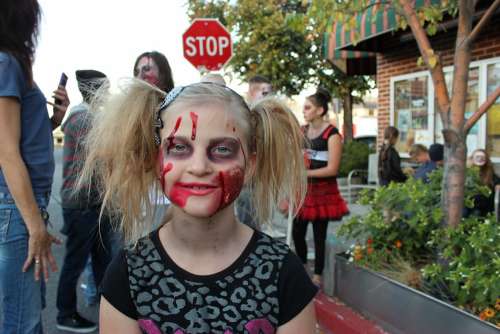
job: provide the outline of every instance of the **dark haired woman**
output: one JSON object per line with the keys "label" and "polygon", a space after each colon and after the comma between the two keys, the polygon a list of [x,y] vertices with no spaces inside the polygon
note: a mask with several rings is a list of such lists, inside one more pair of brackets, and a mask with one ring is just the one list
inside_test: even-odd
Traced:
{"label": "dark haired woman", "polygon": [[379,182],[381,186],[385,186],[392,182],[400,183],[405,182],[407,178],[401,168],[400,157],[394,146],[397,142],[399,135],[399,130],[391,125],[384,130],[384,141],[379,153],[378,171],[379,177]]}
{"label": "dark haired woman", "polygon": [[306,98],[303,109],[304,119],[308,123],[303,129],[310,145],[306,151],[308,185],[306,197],[293,223],[293,236],[296,253],[305,265],[307,261],[307,253],[306,234],[308,222],[312,222],[315,248],[315,258],[313,282],[317,285],[321,285],[321,278],[324,267],[325,244],[328,224],[329,221],[341,220],[343,216],[349,212],[346,204],[339,192],[336,177],[340,166],[342,151],[342,139],[337,128],[324,119],[327,114],[330,95],[327,91],[319,89],[316,93]]}
{"label": "dark haired woman", "polygon": [[0,214],[0,304],[1,316],[0,333],[33,334],[42,333],[41,317],[43,281],[48,279],[49,270],[57,270],[56,263],[51,251],[51,244],[58,241],[47,230],[46,224],[48,217],[46,209],[49,200],[54,170],[54,162],[52,130],[60,124],[65,114],[69,102],[65,89],[60,86],[54,93],[54,97],[62,102],[54,107],[54,115],[49,119],[47,101],[33,79],[32,69],[40,17],[40,9],[36,0],[1,0],[0,5]]}
{"label": "dark haired woman", "polygon": [[133,71],[134,77],[145,81],[155,86],[168,93],[174,86],[171,69],[167,59],[162,53],[155,51],[145,52],[138,57],[135,62]]}

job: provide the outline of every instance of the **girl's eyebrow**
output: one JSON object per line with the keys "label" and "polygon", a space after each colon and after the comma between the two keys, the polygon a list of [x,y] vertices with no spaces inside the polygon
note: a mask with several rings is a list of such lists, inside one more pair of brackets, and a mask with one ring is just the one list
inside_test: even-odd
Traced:
{"label": "girl's eyebrow", "polygon": [[[219,143],[225,141],[227,141],[239,143],[239,141],[237,137],[217,137],[209,140],[209,145],[211,145],[215,143]],[[192,137],[178,135],[174,135],[170,140],[174,140],[173,139],[181,141],[189,142],[194,141],[190,138]],[[168,141],[170,137],[166,137],[165,136],[164,141]]]}
{"label": "girl's eyebrow", "polygon": [[181,141],[186,143],[190,141],[192,141],[191,140],[190,136],[189,138],[185,136],[173,135],[174,136],[164,137],[162,140],[162,145],[166,144],[167,142],[169,146],[174,140]]}
{"label": "girl's eyebrow", "polygon": [[238,138],[234,137],[216,137],[218,138],[213,138],[209,140],[209,146],[223,142],[227,142],[233,144],[238,144],[239,146],[239,142]]}

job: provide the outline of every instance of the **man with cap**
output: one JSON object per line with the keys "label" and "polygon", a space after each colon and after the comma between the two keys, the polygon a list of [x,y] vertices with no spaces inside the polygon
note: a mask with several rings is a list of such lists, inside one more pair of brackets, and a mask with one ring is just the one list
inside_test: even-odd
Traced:
{"label": "man with cap", "polygon": [[75,72],[79,88],[84,102],[72,108],[62,127],[64,134],[63,161],[63,184],[61,190],[61,196],[64,224],[61,232],[67,236],[66,245],[66,251],[59,279],[57,295],[57,306],[58,310],[57,323],[57,329],[80,333],[89,333],[97,330],[97,325],[81,316],[77,311],[77,303],[76,290],[79,277],[83,271],[90,255],[91,258],[94,276],[98,286],[110,261],[113,236],[109,218],[105,215],[99,220],[101,205],[95,184],[84,185],[81,190],[76,193],[74,191],[78,176],[85,162],[83,143],[90,127],[90,116],[89,105],[96,90],[108,81],[103,73],[93,70],[79,70]]}

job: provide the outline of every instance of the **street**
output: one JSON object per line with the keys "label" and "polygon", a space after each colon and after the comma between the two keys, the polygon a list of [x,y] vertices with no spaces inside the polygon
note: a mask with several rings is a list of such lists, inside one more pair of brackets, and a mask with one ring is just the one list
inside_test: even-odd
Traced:
{"label": "street", "polygon": [[[59,192],[62,181],[62,147],[55,147],[54,153],[56,164],[51,198],[48,210],[50,217],[51,226],[49,231],[65,242],[64,236],[59,232],[63,225],[62,210],[60,204],[60,197]],[[56,328],[56,322],[57,310],[56,306],[57,288],[57,284],[59,277],[59,271],[51,274],[47,285],[46,298],[47,305],[43,313],[44,333],[50,334],[55,333],[67,333]],[[78,295],[78,310],[83,316],[93,321],[98,321],[98,311],[97,307],[85,307],[80,289],[77,289]],[[55,245],[52,249],[58,265],[60,271],[62,263],[65,249],[63,245]]]}

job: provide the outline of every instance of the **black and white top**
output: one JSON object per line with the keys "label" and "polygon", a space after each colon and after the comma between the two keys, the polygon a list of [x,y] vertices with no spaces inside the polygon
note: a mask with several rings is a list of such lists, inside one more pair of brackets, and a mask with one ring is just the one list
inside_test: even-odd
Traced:
{"label": "black and white top", "polygon": [[[328,164],[329,153],[328,148],[328,142],[329,138],[335,135],[340,135],[338,129],[332,125],[328,125],[322,132],[320,135],[312,139],[308,139],[309,144],[307,149],[305,150],[306,156],[309,162],[309,167],[307,168],[312,170],[322,168],[327,166]],[[335,177],[330,177],[326,178],[309,178],[309,182],[320,181],[335,180]],[[307,134],[308,129],[308,125],[303,127],[304,134]]]}
{"label": "black and white top", "polygon": [[293,252],[285,245],[260,232],[255,231],[250,241],[238,259],[226,269],[213,275],[201,276],[190,273],[177,266],[164,250],[159,239],[158,229],[142,239],[135,247],[124,250],[115,258],[109,267],[101,287],[103,295],[109,303],[125,315],[138,321],[143,333],[154,334],[243,333],[268,334],[275,333],[278,327],[286,323],[300,313],[316,294],[317,286],[313,285],[302,264]]}

